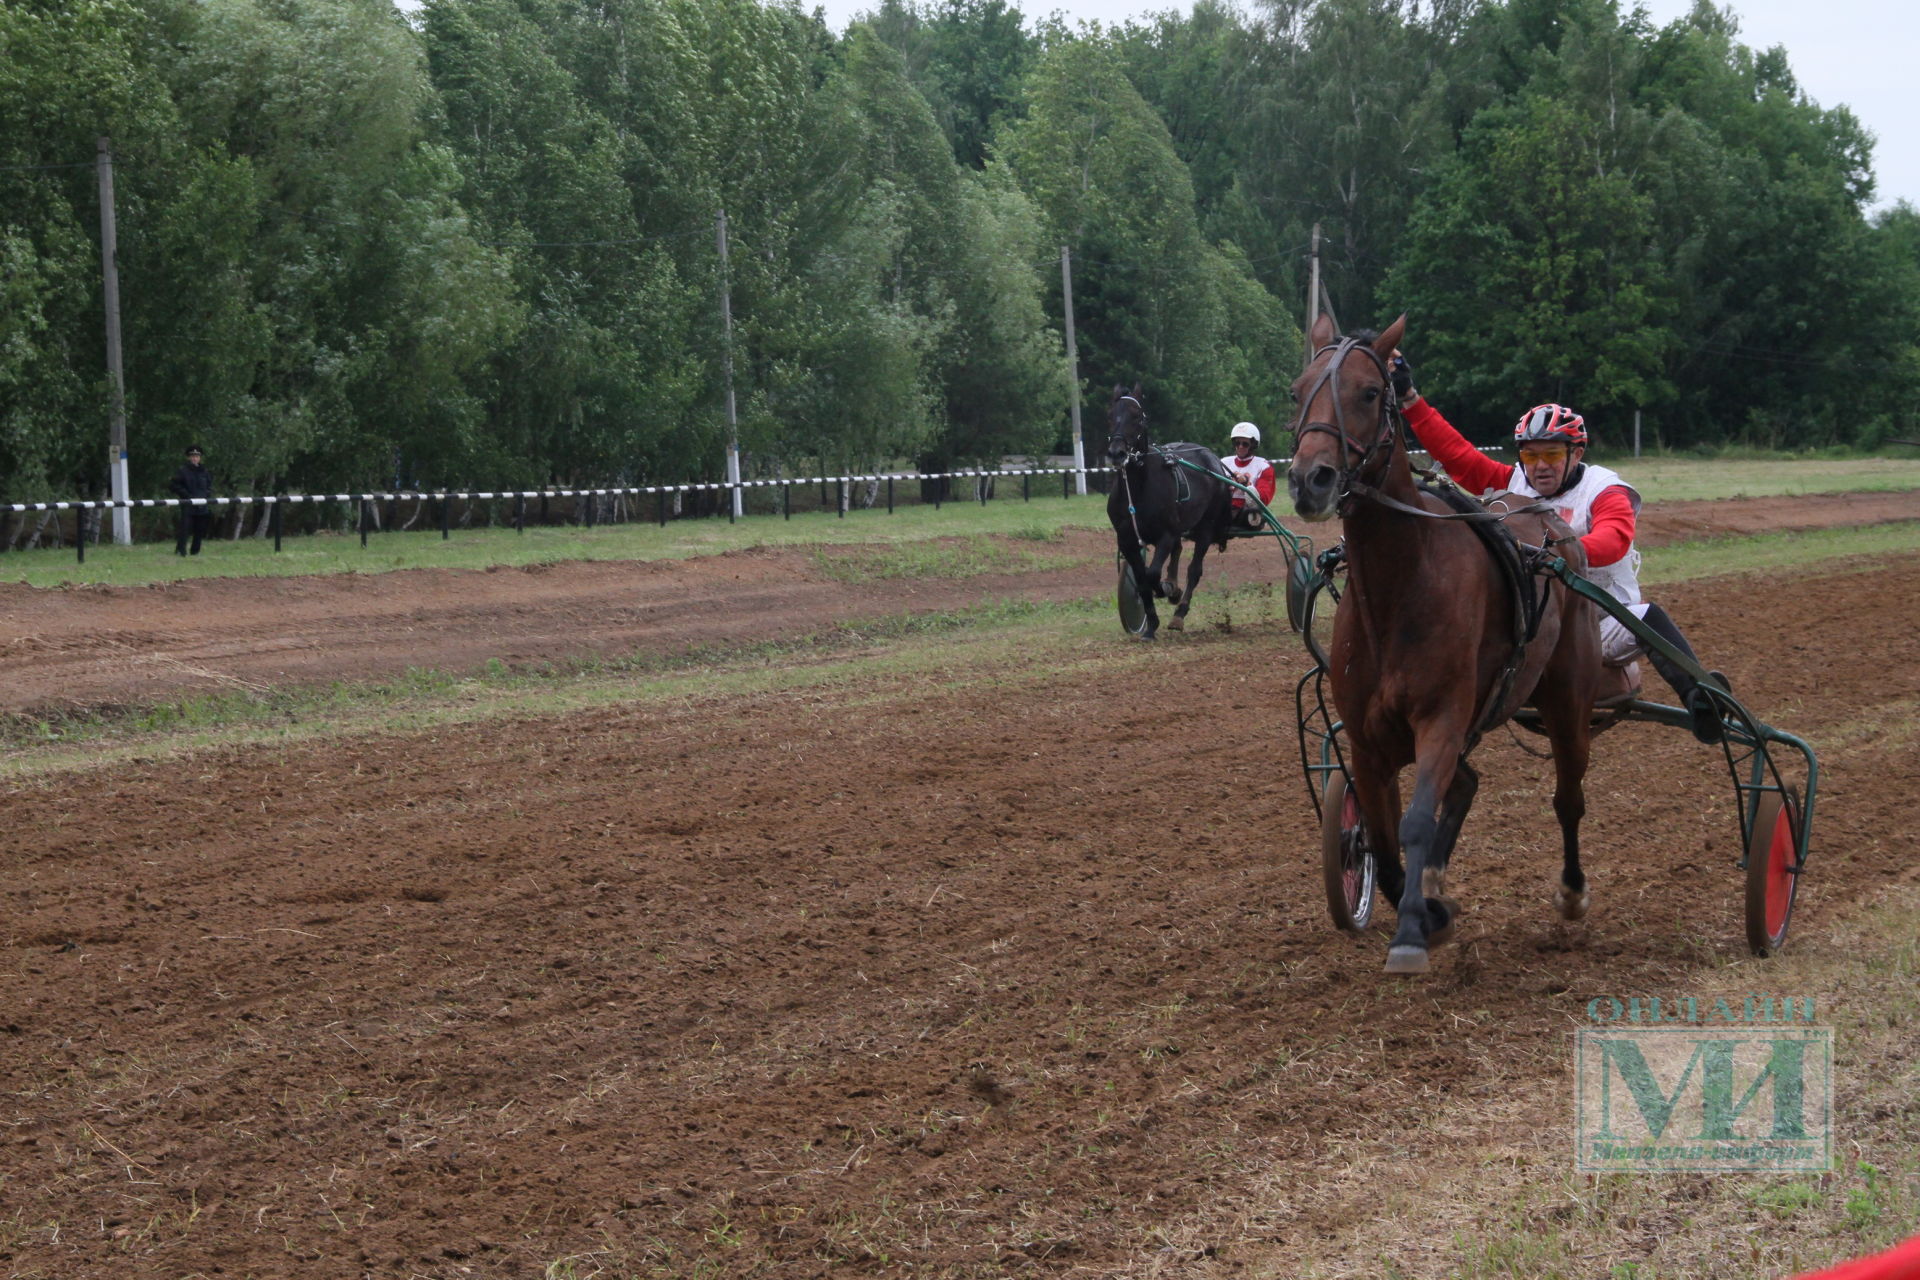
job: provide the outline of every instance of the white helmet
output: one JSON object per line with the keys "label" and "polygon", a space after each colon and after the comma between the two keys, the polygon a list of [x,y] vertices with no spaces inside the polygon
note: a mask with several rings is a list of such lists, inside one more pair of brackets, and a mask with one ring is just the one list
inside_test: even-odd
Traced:
{"label": "white helmet", "polygon": [[1231,429],[1230,440],[1249,439],[1257,446],[1260,441],[1260,431],[1253,423],[1244,421],[1237,424]]}

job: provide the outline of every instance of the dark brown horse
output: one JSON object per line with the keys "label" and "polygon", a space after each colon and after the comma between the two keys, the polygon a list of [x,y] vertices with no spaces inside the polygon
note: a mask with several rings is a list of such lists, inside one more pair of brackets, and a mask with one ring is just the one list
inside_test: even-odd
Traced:
{"label": "dark brown horse", "polygon": [[[1385,895],[1397,901],[1398,929],[1389,947],[1388,972],[1424,973],[1430,947],[1451,937],[1458,908],[1445,894],[1445,870],[1480,780],[1465,758],[1481,735],[1524,705],[1536,706],[1552,748],[1556,782],[1553,803],[1563,837],[1563,866],[1555,904],[1566,919],[1583,917],[1590,901],[1578,854],[1592,709],[1600,672],[1597,612],[1556,579],[1535,577],[1522,565],[1518,547],[1550,542],[1578,568],[1585,567],[1578,543],[1552,516],[1514,509],[1499,517],[1516,541],[1489,540],[1472,526],[1494,519],[1448,502],[1413,479],[1385,365],[1405,331],[1404,315],[1373,341],[1337,337],[1325,316],[1313,328],[1314,354],[1294,388],[1298,410],[1288,486],[1297,513],[1310,520],[1343,519],[1348,582],[1336,614],[1328,675],[1347,741],[1352,780]],[[1411,799],[1401,808],[1397,774],[1410,763],[1415,769]]]}
{"label": "dark brown horse", "polygon": [[[1150,439],[1142,389],[1137,383],[1130,392],[1116,384],[1109,407],[1107,457],[1118,473],[1108,499],[1108,514],[1122,558],[1129,567],[1147,619],[1138,634],[1152,640],[1160,623],[1153,599],[1159,595],[1177,606],[1168,629],[1182,631],[1210,546],[1223,546],[1232,517],[1231,493],[1219,456],[1203,446],[1181,441],[1156,446]],[[1183,538],[1194,544],[1184,591],[1177,585]],[[1150,566],[1142,556],[1145,546],[1154,549]]]}

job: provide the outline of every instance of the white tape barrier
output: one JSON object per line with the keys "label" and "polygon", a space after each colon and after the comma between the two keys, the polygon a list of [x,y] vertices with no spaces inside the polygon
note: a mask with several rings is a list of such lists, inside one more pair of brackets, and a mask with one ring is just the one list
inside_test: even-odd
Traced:
{"label": "white tape barrier", "polygon": [[[419,491],[409,490],[330,494],[247,495],[201,499],[169,498],[0,504],[0,511],[23,512],[129,509],[162,509],[186,506],[262,505],[337,502],[470,499],[477,500],[529,499],[586,496],[629,496],[689,494],[695,492],[728,491],[734,487],[722,481],[657,486],[486,491]],[[741,481],[737,487],[744,489],[823,484],[1075,475],[1074,468],[1032,468],[1003,470],[966,470],[944,473],[906,473],[803,477]],[[1273,459],[1275,468],[1285,468],[1291,458]],[[1101,474],[1108,468],[1087,468],[1087,475]],[[1500,445],[1483,451],[1502,452]]]}
{"label": "white tape barrier", "polygon": [[[247,495],[201,499],[170,498],[0,504],[0,511],[22,512],[156,508],[233,505],[379,501],[415,499],[463,499],[486,500],[547,497],[669,495],[708,491],[728,491],[736,486],[720,481],[657,486],[484,491],[406,490],[332,494]],[[1057,468],[833,476],[741,481],[737,487],[744,489],[843,483],[934,480],[952,478],[1010,477],[1076,474],[1072,468]]]}

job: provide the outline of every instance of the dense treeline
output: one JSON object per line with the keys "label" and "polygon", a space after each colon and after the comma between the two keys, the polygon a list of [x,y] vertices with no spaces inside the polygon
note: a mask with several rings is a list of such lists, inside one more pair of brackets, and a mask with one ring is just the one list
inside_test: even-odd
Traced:
{"label": "dense treeline", "polygon": [[748,471],[910,459],[934,467],[1060,447],[1067,423],[1060,248],[1067,245],[1089,420],[1115,380],[1147,384],[1159,434],[1214,440],[1238,417],[1276,426],[1298,360],[1308,240],[1320,224],[1327,291],[1342,320],[1369,324],[1406,309],[1422,384],[1465,426],[1488,433],[1539,398],[1573,401],[1615,439],[1634,408],[1666,442],[1866,443],[1910,429],[1920,390],[1920,216],[1904,204],[1872,216],[1871,140],[1847,112],[1807,101],[1782,52],[1744,48],[1729,18],[1707,6],[1664,28],[1607,0],[1270,0],[1248,13],[1212,1],[1111,32],[1031,23],[1002,0],[888,0],[841,37],[799,7],[746,0],[430,0],[409,20],[384,0],[7,0],[0,8],[0,498],[63,496],[104,483],[107,410],[95,137],[113,137],[135,492],[156,493],[187,440],[205,443],[225,488],[668,480],[719,474],[729,366]]}

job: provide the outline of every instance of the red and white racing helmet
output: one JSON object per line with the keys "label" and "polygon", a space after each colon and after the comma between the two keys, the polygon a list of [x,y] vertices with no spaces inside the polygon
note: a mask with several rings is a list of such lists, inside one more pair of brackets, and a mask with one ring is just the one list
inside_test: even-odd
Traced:
{"label": "red and white racing helmet", "polygon": [[1517,442],[1540,441],[1556,441],[1565,443],[1572,447],[1584,447],[1589,441],[1582,416],[1567,407],[1552,402],[1536,406],[1525,413],[1516,424],[1514,435]]}

